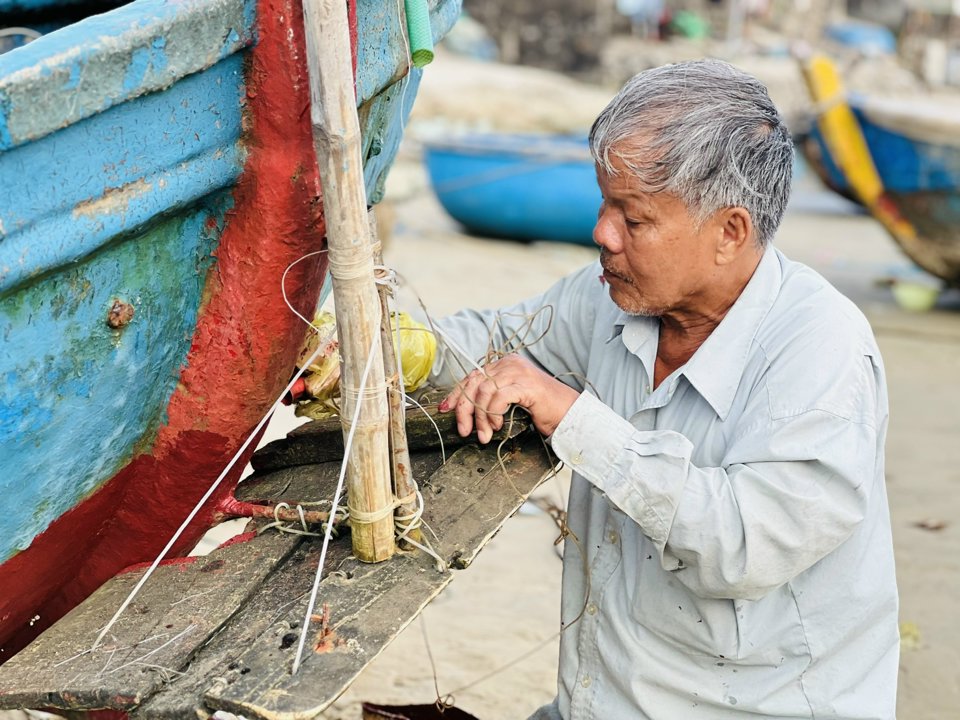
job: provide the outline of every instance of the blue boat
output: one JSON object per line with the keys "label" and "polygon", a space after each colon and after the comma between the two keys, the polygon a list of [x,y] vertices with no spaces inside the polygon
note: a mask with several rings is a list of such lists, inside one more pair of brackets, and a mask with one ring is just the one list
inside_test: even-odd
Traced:
{"label": "blue boat", "polygon": [[444,209],[471,232],[491,237],[525,240],[547,240],[593,245],[592,235],[601,200],[587,141],[582,136],[478,134],[428,142],[425,148],[425,161],[432,187]]}
{"label": "blue boat", "polygon": [[808,162],[831,189],[864,205],[878,219],[915,264],[951,285],[960,285],[960,104],[945,104],[932,99],[898,99],[869,96],[845,96],[835,68],[824,58],[816,58],[805,70],[814,100],[825,109],[815,118],[811,132],[799,144]]}
{"label": "blue boat", "polygon": [[[82,20],[0,55],[0,412],[0,589],[0,663],[127,565],[153,559],[247,437],[290,378],[306,328],[285,303],[280,280],[290,265],[324,246],[322,195],[311,132],[302,11],[299,0],[139,0]],[[349,4],[368,199],[378,200],[421,74],[411,67],[401,4],[353,0]],[[297,264],[286,276],[286,294],[300,314],[313,314],[325,278],[324,254]],[[239,463],[172,551],[183,554],[224,515],[244,462]],[[459,16],[459,0],[428,0],[433,36],[441,37]],[[38,0],[14,0],[19,6],[36,5]]]}

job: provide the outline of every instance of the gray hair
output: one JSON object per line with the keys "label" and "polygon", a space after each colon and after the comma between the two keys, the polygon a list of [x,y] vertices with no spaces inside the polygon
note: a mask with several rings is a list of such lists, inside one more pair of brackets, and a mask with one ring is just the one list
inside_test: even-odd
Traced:
{"label": "gray hair", "polygon": [[641,192],[654,193],[664,191],[680,199],[699,223],[726,207],[743,207],[749,212],[755,226],[757,243],[762,247],[771,241],[782,219],[789,196],[792,172],[793,148],[788,128],[760,81],[728,64],[717,60],[699,60],[654,68],[635,75],[601,113],[590,130],[590,150],[597,164],[607,173],[617,174],[609,159],[612,153],[636,176]]}

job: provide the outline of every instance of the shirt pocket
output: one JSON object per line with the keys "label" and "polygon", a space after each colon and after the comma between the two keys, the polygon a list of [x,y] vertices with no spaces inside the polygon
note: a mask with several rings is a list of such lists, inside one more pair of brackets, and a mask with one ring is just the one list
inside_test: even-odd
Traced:
{"label": "shirt pocket", "polygon": [[695,596],[675,577],[675,573],[664,570],[660,565],[656,554],[648,553],[650,559],[642,559],[630,606],[633,619],[651,633],[661,638],[685,653],[720,659],[739,657],[739,642],[738,621],[734,601],[725,599],[708,599]]}

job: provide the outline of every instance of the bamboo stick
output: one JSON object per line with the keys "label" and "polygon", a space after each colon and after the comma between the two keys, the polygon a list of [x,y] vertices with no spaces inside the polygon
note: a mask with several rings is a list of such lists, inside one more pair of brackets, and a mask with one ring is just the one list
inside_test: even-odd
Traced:
{"label": "bamboo stick", "polygon": [[[406,416],[403,404],[403,379],[397,362],[394,335],[389,308],[390,286],[381,283],[378,287],[381,307],[381,337],[384,356],[384,369],[388,391],[389,423],[389,441],[392,464],[392,473],[395,496],[401,501],[396,510],[395,517],[408,518],[416,513],[418,508],[416,497],[417,488],[412,473],[406,429]],[[370,216],[371,236],[375,245],[374,255],[376,264],[382,266],[382,246],[378,238],[376,219],[371,211]],[[413,528],[405,536],[418,543],[423,539],[419,528]]]}
{"label": "bamboo stick", "polygon": [[[311,86],[311,118],[314,142],[321,179],[327,231],[329,265],[332,279],[341,356],[341,415],[345,439],[358,401],[362,404],[347,468],[347,489],[351,520],[353,550],[358,560],[376,562],[389,558],[395,551],[393,511],[388,440],[388,411],[380,336],[380,302],[374,282],[374,258],[367,216],[365,195],[346,3],[341,0],[303,0],[308,67]],[[372,364],[363,394],[359,393],[362,375],[372,350]]]}

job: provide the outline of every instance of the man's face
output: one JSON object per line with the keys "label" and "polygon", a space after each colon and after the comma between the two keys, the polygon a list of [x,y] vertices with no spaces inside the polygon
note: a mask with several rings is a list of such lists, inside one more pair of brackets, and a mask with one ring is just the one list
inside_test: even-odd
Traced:
{"label": "man's face", "polygon": [[676,310],[696,309],[698,299],[717,273],[716,254],[719,229],[709,219],[699,228],[683,203],[675,197],[665,193],[649,194],[638,191],[634,178],[618,158],[613,157],[613,164],[619,172],[611,176],[598,166],[597,175],[603,200],[592,238],[601,248],[601,261],[611,298],[621,309],[633,315],[661,316]]}

